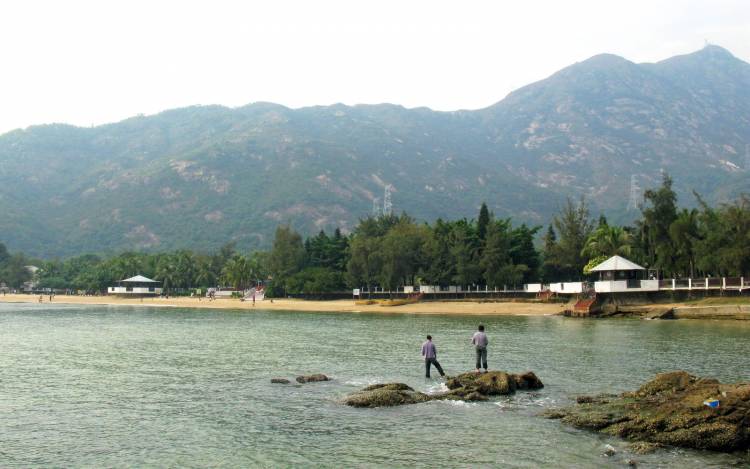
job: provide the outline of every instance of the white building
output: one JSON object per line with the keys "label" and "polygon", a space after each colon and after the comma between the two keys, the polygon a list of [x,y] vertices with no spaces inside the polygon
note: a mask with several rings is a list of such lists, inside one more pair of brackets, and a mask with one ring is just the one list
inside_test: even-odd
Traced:
{"label": "white building", "polygon": [[599,280],[595,282],[594,289],[598,293],[636,292],[659,291],[659,281],[655,279],[650,279],[646,278],[646,269],[620,256],[614,256],[594,267],[591,272],[599,272]]}
{"label": "white building", "polygon": [[161,282],[150,279],[140,275],[137,275],[133,277],[119,281],[117,286],[108,287],[108,294],[119,295],[159,295],[162,293]]}

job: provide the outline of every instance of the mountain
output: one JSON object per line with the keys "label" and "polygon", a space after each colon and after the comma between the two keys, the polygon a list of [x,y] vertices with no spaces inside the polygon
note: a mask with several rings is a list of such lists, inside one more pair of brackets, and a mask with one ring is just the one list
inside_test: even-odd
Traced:
{"label": "mountain", "polygon": [[693,189],[712,202],[726,200],[750,188],[750,66],[716,45],[656,63],[636,64],[615,55],[599,55],[563,69],[548,78],[515,91],[493,106],[475,111],[437,112],[424,108],[408,109],[395,105],[321,106],[293,109],[270,103],[256,103],[238,108],[215,106],[190,107],[91,128],[56,125],[37,126],[0,135],[0,239],[13,249],[43,256],[61,256],[87,252],[113,252],[128,249],[163,250],[179,248],[210,249],[232,240],[244,248],[268,247],[275,225],[288,222],[306,234],[337,227],[350,230],[360,218],[371,213],[374,199],[382,204],[385,185],[392,185],[393,208],[421,219],[473,217],[484,200],[497,216],[544,225],[566,197],[586,195],[595,214],[603,210],[614,220],[631,221],[638,212],[628,205],[632,183],[641,188],[657,186],[662,169],[672,175],[682,203],[691,203]]}

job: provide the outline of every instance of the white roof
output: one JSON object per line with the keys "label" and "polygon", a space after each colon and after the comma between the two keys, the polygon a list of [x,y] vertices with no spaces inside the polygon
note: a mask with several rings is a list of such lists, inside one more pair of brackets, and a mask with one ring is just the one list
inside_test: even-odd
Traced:
{"label": "white roof", "polygon": [[145,282],[158,283],[160,282],[145,277],[140,275],[136,275],[136,276],[126,279],[122,280],[122,282]]}
{"label": "white roof", "polygon": [[634,263],[620,256],[615,255],[591,269],[591,272],[606,271],[616,271],[639,270],[646,270],[645,268]]}

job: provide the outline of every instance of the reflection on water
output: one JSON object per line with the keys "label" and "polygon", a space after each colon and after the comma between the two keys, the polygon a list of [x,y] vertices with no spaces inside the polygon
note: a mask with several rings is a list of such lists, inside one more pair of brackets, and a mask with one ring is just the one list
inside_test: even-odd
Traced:
{"label": "reflection on water", "polygon": [[[567,404],[576,394],[621,391],[634,388],[657,372],[678,369],[727,381],[750,381],[747,361],[750,325],[742,322],[583,320],[543,317],[483,317],[490,339],[490,368],[514,371],[534,370],[547,385],[543,390],[482,403],[438,402],[388,409],[352,409],[336,403],[341,396],[374,382],[403,381],[424,392],[440,392],[445,386],[439,379],[425,380],[419,350],[424,334],[433,334],[441,363],[449,374],[472,369],[474,357],[469,340],[479,318],[440,316],[248,312],[116,307],[86,307],[0,304],[0,467],[59,466],[185,466],[189,467],[286,466],[401,466],[622,467],[626,459],[635,458],[645,466],[718,467],[748,464],[747,457],[671,449],[642,457],[628,454],[622,441],[574,429],[536,416],[543,408]],[[268,379],[322,371],[335,379],[331,382],[284,386],[270,384]],[[613,444],[620,452],[611,458],[602,455],[605,444]]]}

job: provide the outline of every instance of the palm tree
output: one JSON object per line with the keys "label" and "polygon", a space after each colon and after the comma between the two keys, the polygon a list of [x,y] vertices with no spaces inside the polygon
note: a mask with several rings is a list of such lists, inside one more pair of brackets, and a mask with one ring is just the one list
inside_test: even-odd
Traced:
{"label": "palm tree", "polygon": [[250,276],[250,266],[247,258],[241,255],[236,255],[227,261],[222,272],[224,280],[236,289],[244,289],[249,282]]}
{"label": "palm tree", "polygon": [[185,288],[190,288],[193,286],[195,271],[195,260],[192,252],[186,250],[182,250],[174,253],[174,261],[179,281],[179,286]]}
{"label": "palm tree", "polygon": [[676,260],[675,267],[683,274],[687,274],[691,277],[694,277],[695,263],[695,244],[700,238],[698,230],[698,211],[694,209],[690,210],[684,208],[678,215],[676,220],[669,226],[669,234],[675,250],[674,255]]}
{"label": "palm tree", "polygon": [[632,252],[633,236],[625,229],[617,226],[601,225],[590,235],[585,244],[581,254],[590,258],[601,257],[610,257],[615,255],[630,256]]}
{"label": "palm tree", "polygon": [[195,282],[196,286],[201,287],[207,287],[213,284],[215,280],[215,276],[211,268],[210,261],[204,256],[197,259],[195,270]]}
{"label": "palm tree", "polygon": [[168,292],[179,284],[180,279],[177,267],[171,256],[164,256],[160,261],[157,267],[156,276],[156,280],[160,280],[163,284],[164,291]]}

